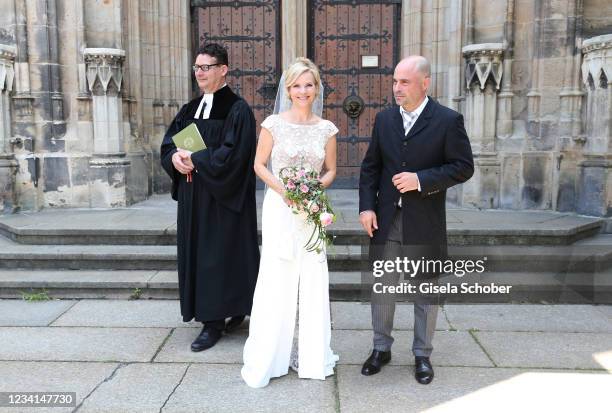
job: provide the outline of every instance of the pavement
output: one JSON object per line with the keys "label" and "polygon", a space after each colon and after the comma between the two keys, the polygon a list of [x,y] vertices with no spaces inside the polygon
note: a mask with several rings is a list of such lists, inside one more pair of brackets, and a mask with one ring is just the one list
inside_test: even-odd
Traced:
{"label": "pavement", "polygon": [[444,412],[494,412],[568,411],[609,412],[612,381],[612,306],[581,305],[447,305],[439,312],[432,359],[436,376],[430,385],[422,386],[413,379],[413,358],[410,351],[413,322],[412,306],[403,304],[397,307],[392,362],[378,375],[367,377],[360,375],[360,366],[371,350],[370,305],[354,302],[332,302],[332,349],[341,357],[334,374],[324,381],[299,379],[295,373],[273,380],[265,389],[250,389],[240,378],[243,345],[248,333],[248,322],[237,332],[224,336],[215,348],[199,353],[190,352],[189,345],[199,332],[199,324],[181,322],[178,300],[54,300],[33,302],[6,299],[0,301],[0,392],[76,392],[76,408],[0,408],[0,412],[217,412],[414,412],[421,411]]}
{"label": "pavement", "polygon": [[[176,293],[175,251],[176,205],[164,194],[126,208],[53,210],[0,216],[0,286],[14,293],[29,288],[51,288],[51,300],[31,302],[18,299],[0,299],[0,412],[289,412],[453,412],[610,411],[612,382],[612,305],[496,304],[469,305],[447,304],[440,310],[432,358],[436,376],[429,386],[420,385],[413,379],[413,359],[411,351],[413,321],[412,306],[404,304],[397,306],[392,361],[378,376],[362,377],[360,367],[371,351],[370,309],[368,304],[348,301],[332,302],[332,349],[341,357],[333,375],[324,381],[299,379],[295,373],[274,380],[264,389],[250,389],[240,378],[243,345],[248,334],[248,322],[232,335],[227,335],[212,349],[196,354],[188,348],[201,329],[197,323],[182,323]],[[488,248],[486,254],[533,264],[532,272],[508,268],[499,269],[534,282],[550,273],[556,278],[556,267],[549,262],[576,259],[587,264],[599,257],[607,264],[612,253],[612,235],[599,233],[604,223],[601,219],[547,211],[468,210],[450,208],[447,214],[449,238],[455,248]],[[333,228],[341,242],[331,254],[347,262],[359,254],[363,235],[358,223],[357,191],[328,191],[339,218]],[[2,407],[4,392],[36,392],[75,392],[75,407]],[[342,267],[331,273],[331,292],[359,282],[355,269]],[[603,272],[600,282],[609,286],[612,277]],[[258,212],[261,216],[262,191],[258,191]],[[595,280],[595,267],[587,276]],[[545,260],[547,268],[537,268]]]}

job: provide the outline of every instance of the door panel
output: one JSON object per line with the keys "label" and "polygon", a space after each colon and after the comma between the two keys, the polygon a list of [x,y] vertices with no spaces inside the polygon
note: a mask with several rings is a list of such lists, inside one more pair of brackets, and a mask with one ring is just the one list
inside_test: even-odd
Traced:
{"label": "door panel", "polygon": [[[335,123],[339,129],[338,140],[338,176],[334,184],[335,188],[354,188],[358,186],[359,168],[369,142],[376,113],[393,104],[392,89],[393,70],[399,56],[399,25],[401,0],[310,0],[309,5],[309,56],[320,68],[325,91],[324,117]],[[361,64],[364,57],[377,57],[379,63],[373,67]],[[361,106],[363,110],[358,114],[347,109]]]}
{"label": "door panel", "polygon": [[237,1],[191,0],[194,29],[194,51],[202,44],[210,42],[218,43],[227,48],[229,61],[228,83],[233,90],[247,101],[253,110],[258,125],[272,113],[278,81],[281,73],[280,0]]}

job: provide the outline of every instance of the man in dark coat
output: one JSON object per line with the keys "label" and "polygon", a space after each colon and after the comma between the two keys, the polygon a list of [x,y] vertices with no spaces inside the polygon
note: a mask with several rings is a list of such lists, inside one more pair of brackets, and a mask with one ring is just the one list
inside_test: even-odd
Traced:
{"label": "man in dark coat", "polygon": [[[370,144],[361,167],[359,191],[360,199],[360,222],[371,238],[371,250],[381,250],[386,260],[395,260],[398,256],[412,259],[443,260],[446,256],[447,241],[445,208],[446,188],[466,181],[473,175],[473,159],[470,144],[464,127],[462,115],[436,102],[426,94],[430,81],[430,65],[423,56],[409,56],[395,67],[393,89],[397,105],[380,112],[376,117]],[[434,373],[429,358],[433,348],[431,344],[436,323],[438,304],[418,296],[414,304],[414,339],[412,349],[415,359],[415,377],[419,383],[428,384],[433,378]],[[372,298],[373,352],[363,366],[362,375],[377,374],[382,366],[390,361],[395,303],[392,299],[383,300]],[[400,274],[394,273],[392,278],[397,282]]]}
{"label": "man in dark coat", "polygon": [[[255,188],[253,165],[256,148],[256,125],[252,111],[244,100],[232,92],[225,82],[228,66],[227,50],[216,44],[209,44],[199,49],[194,68],[196,79],[203,94],[182,107],[167,131],[161,147],[161,164],[172,180],[172,198],[178,201],[177,234],[178,269],[181,312],[185,322],[193,319],[204,323],[203,330],[191,345],[192,351],[202,351],[215,345],[225,330],[235,329],[250,314],[259,265]],[[195,123],[202,136],[207,148],[193,153],[177,148],[172,141],[173,136],[191,123]],[[231,317],[227,325],[225,319]]]}

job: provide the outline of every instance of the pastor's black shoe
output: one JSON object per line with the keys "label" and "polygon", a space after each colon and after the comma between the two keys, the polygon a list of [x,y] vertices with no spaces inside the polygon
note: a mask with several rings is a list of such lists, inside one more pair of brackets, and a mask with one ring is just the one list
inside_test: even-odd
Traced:
{"label": "pastor's black shoe", "polygon": [[380,372],[382,366],[388,364],[391,359],[391,351],[383,351],[373,350],[370,356],[363,365],[361,372],[363,375],[368,376],[373,375]]}
{"label": "pastor's black shoe", "polygon": [[415,359],[415,377],[418,383],[426,385],[430,383],[434,377],[434,371],[431,363],[428,357],[417,356]]}
{"label": "pastor's black shoe", "polygon": [[210,348],[214,346],[221,337],[222,333],[221,331],[215,328],[205,326],[201,332],[191,345],[191,349],[193,352],[197,352],[205,350]]}
{"label": "pastor's black shoe", "polygon": [[243,316],[235,316],[230,319],[226,324],[225,329],[226,332],[229,333],[237,329],[243,322],[245,318],[244,314]]}

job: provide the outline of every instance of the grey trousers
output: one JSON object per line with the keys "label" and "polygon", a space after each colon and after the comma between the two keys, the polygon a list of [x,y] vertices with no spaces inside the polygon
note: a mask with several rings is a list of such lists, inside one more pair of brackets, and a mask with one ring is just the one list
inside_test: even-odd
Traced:
{"label": "grey trousers", "polygon": [[[414,335],[412,347],[412,351],[415,356],[422,356],[429,357],[433,351],[432,341],[436,324],[439,305],[431,304],[431,300],[422,300],[422,302],[417,298],[414,304]],[[371,306],[372,318],[372,325],[374,333],[373,344],[374,349],[380,351],[389,351],[394,341],[392,336],[395,308],[395,300],[382,300],[382,302],[375,302],[381,300],[372,300]],[[401,209],[398,209],[394,217],[392,226],[383,253],[385,260],[393,260],[402,255],[402,228]],[[390,273],[385,276],[391,277],[386,281],[394,284],[398,283],[401,273]]]}

